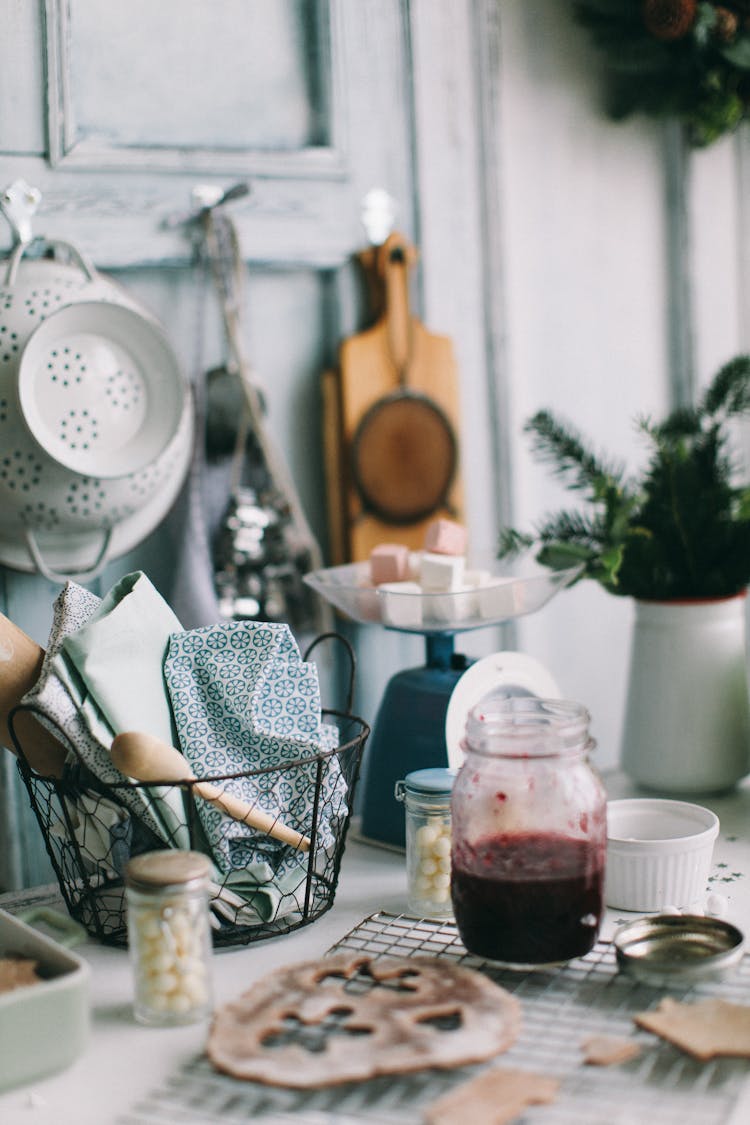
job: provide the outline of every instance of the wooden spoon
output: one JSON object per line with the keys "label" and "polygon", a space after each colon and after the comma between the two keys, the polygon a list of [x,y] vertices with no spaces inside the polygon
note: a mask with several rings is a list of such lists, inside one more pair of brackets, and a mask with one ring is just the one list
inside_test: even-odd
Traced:
{"label": "wooden spoon", "polygon": [[229,816],[302,851],[309,851],[310,840],[271,815],[253,807],[235,796],[208,782],[197,780],[186,758],[176,749],[154,736],[140,732],[122,732],[114,738],[111,748],[111,758],[116,767],[129,778],[148,783],[192,782],[191,789],[203,799],[213,804]]}
{"label": "wooden spoon", "polygon": [[[8,715],[38,680],[44,657],[44,650],[6,617],[0,613],[0,742],[13,752],[15,751],[8,724]],[[42,776],[62,777],[66,751],[59,741],[28,712],[19,712],[14,718],[14,729],[28,764]]]}

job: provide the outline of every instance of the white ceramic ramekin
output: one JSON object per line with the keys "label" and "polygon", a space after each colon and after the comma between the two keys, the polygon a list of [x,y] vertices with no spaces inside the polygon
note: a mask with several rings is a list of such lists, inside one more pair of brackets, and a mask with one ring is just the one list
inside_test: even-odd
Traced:
{"label": "white ceramic ramekin", "polygon": [[662,799],[635,798],[610,801],[607,809],[608,831],[605,899],[607,906],[626,910],[650,912],[672,907],[682,909],[692,908],[705,897],[715,841],[719,830],[719,821],[715,814],[702,806],[680,801]]}

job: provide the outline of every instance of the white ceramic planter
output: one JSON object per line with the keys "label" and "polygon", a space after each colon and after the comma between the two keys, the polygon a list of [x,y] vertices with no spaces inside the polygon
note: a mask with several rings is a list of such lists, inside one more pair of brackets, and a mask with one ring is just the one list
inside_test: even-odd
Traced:
{"label": "white ceramic planter", "polygon": [[676,602],[636,601],[621,761],[624,771],[637,783],[649,789],[683,794],[718,792],[732,787],[750,771],[750,716],[746,646],[745,594],[733,598]]}

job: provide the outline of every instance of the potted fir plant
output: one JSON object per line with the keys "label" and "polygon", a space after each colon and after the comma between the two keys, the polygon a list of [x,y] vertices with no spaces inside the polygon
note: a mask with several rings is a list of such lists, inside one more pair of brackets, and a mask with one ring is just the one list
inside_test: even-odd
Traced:
{"label": "potted fir plant", "polygon": [[644,418],[638,423],[651,451],[642,474],[630,477],[622,466],[598,456],[574,428],[545,411],[538,412],[524,427],[532,436],[533,449],[584,502],[583,506],[546,516],[529,535],[508,527],[501,533],[500,558],[534,547],[538,561],[555,569],[579,562],[583,578],[592,578],[613,595],[634,598],[636,610],[621,764],[634,779],[648,787],[686,793],[720,790],[732,785],[750,771],[750,711],[748,705],[745,615],[745,595],[750,576],[750,484],[737,484],[729,443],[728,422],[750,411],[750,356],[739,356],[722,367],[695,407],[674,409],[660,424]]}

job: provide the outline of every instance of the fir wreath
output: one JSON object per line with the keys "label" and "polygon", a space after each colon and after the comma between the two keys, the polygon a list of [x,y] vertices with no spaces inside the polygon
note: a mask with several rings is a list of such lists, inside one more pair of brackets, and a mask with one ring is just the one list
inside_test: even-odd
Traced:
{"label": "fir wreath", "polygon": [[498,556],[503,559],[533,547],[539,562],[554,569],[582,565],[581,577],[593,578],[611,593],[645,599],[665,600],[732,596],[744,590],[750,581],[750,485],[735,484],[736,469],[729,451],[728,422],[750,412],[750,356],[740,355],[720,369],[696,406],[675,409],[660,424],[643,417],[638,423],[651,448],[650,460],[640,477],[627,477],[622,465],[597,455],[575,429],[546,411],[539,411],[524,427],[531,434],[534,452],[549,463],[568,488],[579,491],[589,506],[546,516],[530,535],[508,527],[501,532]]}
{"label": "fir wreath", "polygon": [[690,144],[702,148],[735,129],[750,113],[750,0],[728,0],[718,3],[708,0],[576,0],[574,7],[577,20],[587,28],[606,59],[608,78],[608,111],[613,118],[622,119],[636,112],[675,117],[684,123]]}

